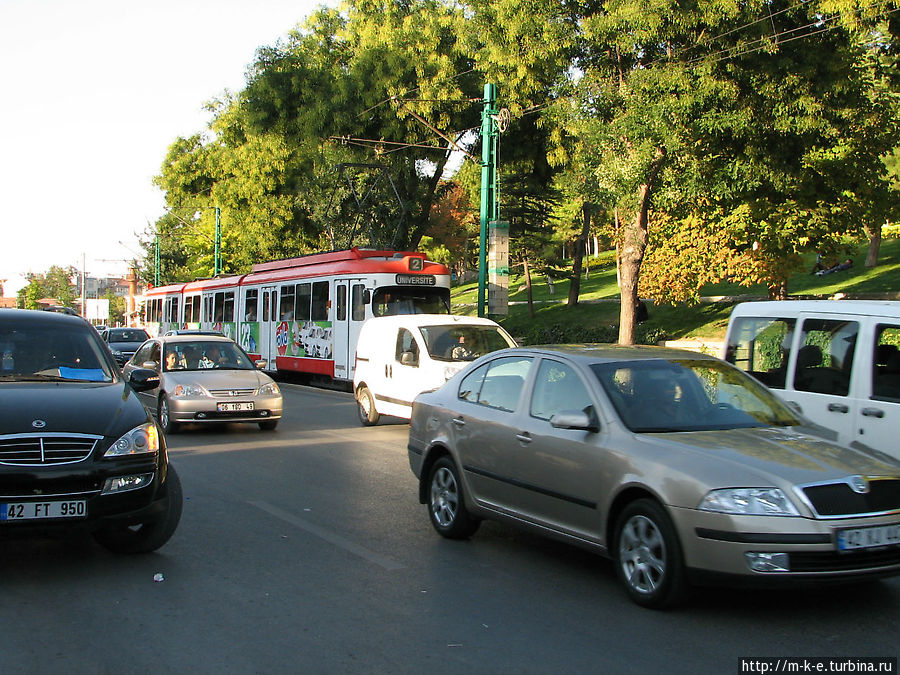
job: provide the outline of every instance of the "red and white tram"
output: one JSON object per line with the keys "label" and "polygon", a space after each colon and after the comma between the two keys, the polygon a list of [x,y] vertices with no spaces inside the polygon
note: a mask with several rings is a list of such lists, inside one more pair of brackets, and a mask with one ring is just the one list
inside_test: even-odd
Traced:
{"label": "red and white tram", "polygon": [[185,284],[160,287],[148,290],[145,312],[148,331],[155,335],[177,327],[219,330],[232,338],[254,357],[266,360],[266,370],[314,373],[342,381],[352,381],[357,338],[363,322],[370,317],[394,314],[450,313],[450,274],[445,266],[426,260],[424,253],[354,249],[317,254],[258,264],[246,275],[199,280]]}

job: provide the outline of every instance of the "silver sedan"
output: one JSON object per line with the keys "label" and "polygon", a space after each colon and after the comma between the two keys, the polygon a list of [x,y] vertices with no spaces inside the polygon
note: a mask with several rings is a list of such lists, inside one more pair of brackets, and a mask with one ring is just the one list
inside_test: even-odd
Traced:
{"label": "silver sedan", "polygon": [[516,348],[485,355],[436,391],[420,395],[414,402],[408,442],[410,467],[419,480],[419,500],[426,505],[434,529],[446,538],[468,538],[484,518],[502,520],[591,549],[612,558],[621,581],[634,602],[660,608],[683,599],[691,583],[720,582],[769,585],[863,579],[900,574],[900,463],[887,455],[863,447],[848,448],[829,441],[835,435],[802,419],[755,380],[719,359],[689,352],[650,347],[571,346],[555,348]]}
{"label": "silver sedan", "polygon": [[232,340],[222,336],[202,335],[179,335],[155,338],[145,342],[123,368],[124,374],[135,368],[150,368],[159,373],[159,387],[141,394],[146,406],[156,414],[166,434],[176,433],[183,423],[242,422],[257,423],[262,430],[274,430],[282,416],[283,400],[278,385],[254,363],[246,353]]}

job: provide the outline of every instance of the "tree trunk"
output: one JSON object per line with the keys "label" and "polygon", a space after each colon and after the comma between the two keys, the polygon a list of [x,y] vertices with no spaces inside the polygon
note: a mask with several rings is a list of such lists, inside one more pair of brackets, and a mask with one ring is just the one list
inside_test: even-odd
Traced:
{"label": "tree trunk", "polygon": [[877,266],[880,249],[881,239],[881,226],[874,227],[866,226],[865,231],[869,239],[869,244],[865,264],[865,268],[872,268]]}
{"label": "tree trunk", "polygon": [[787,283],[785,279],[772,284],[767,287],[767,295],[770,300],[787,300]]}
{"label": "tree trunk", "polygon": [[653,161],[649,168],[646,181],[639,189],[638,209],[631,221],[625,226],[620,251],[620,283],[621,305],[620,310],[619,345],[634,345],[634,339],[638,298],[638,288],[640,269],[649,238],[648,226],[649,210],[653,194],[654,184],[665,157],[665,149],[657,148]]}
{"label": "tree trunk", "polygon": [[527,299],[530,317],[534,318],[533,298],[531,277],[529,264],[527,257],[524,260],[524,274],[526,283]]}
{"label": "tree trunk", "polygon": [[588,238],[590,223],[590,212],[591,206],[587,201],[583,205],[583,226],[582,231],[575,244],[574,253],[572,277],[569,288],[569,292],[567,302],[567,306],[577,306],[580,290],[581,272]]}

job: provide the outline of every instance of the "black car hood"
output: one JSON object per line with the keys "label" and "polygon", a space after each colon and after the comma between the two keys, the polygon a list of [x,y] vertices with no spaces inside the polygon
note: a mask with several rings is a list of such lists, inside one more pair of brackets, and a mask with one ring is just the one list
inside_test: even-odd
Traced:
{"label": "black car hood", "polygon": [[110,383],[86,383],[54,382],[50,383],[4,383],[0,388],[0,435],[28,433],[79,433],[110,436],[117,438],[131,429],[150,420],[149,415],[136,395],[124,382]]}

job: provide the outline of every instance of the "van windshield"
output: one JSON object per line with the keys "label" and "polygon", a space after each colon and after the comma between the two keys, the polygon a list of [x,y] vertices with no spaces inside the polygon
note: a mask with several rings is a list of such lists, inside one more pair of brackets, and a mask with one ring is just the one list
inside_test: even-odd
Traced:
{"label": "van windshield", "polygon": [[424,326],[420,328],[429,353],[433,359],[445,361],[471,361],[485,354],[502,349],[516,346],[498,326],[484,325],[438,325],[434,326]]}

